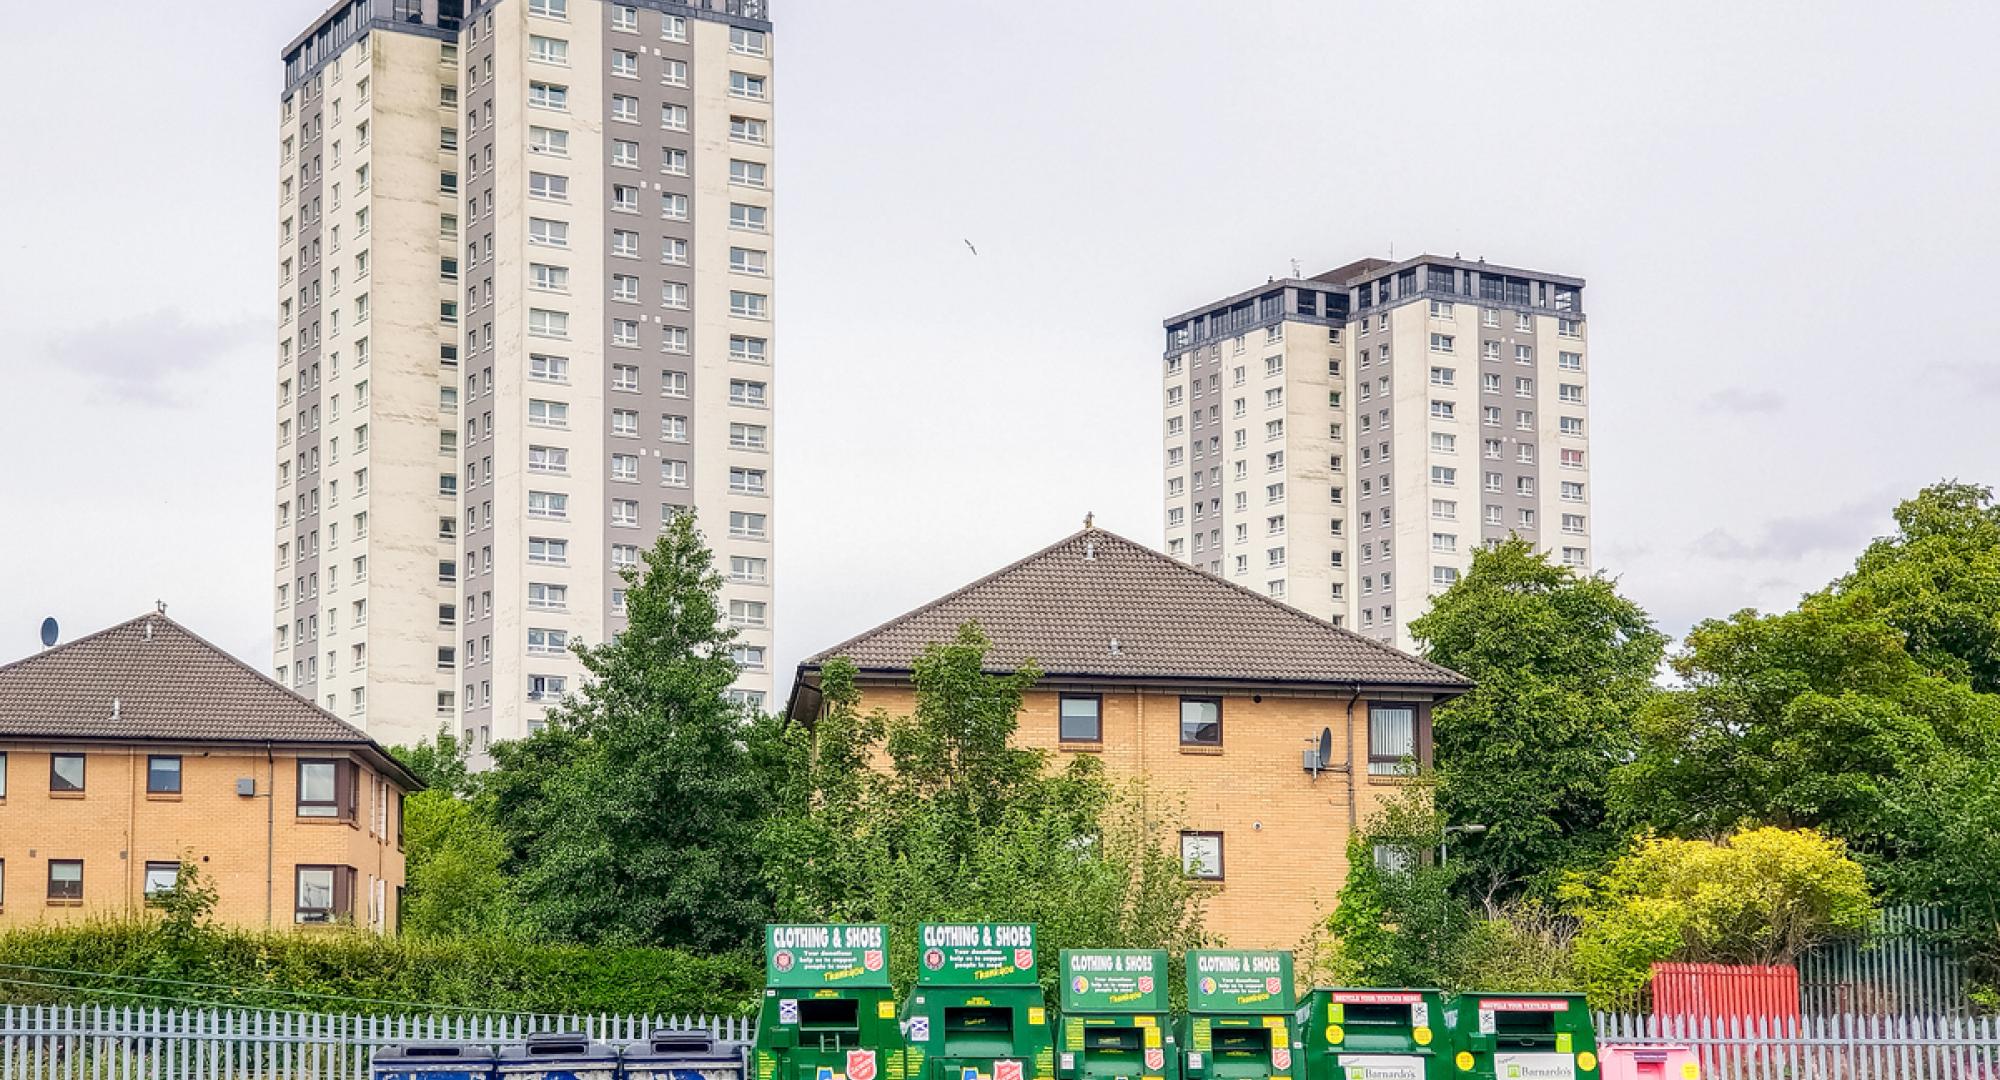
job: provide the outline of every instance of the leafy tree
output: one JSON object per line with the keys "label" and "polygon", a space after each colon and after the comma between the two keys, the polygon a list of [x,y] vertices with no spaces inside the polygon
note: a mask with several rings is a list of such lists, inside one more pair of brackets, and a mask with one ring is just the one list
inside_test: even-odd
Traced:
{"label": "leafy tree", "polygon": [[506,870],[509,848],[494,820],[494,799],[468,766],[466,749],[448,729],[442,726],[433,739],[414,746],[393,748],[392,754],[427,786],[405,797],[403,812],[407,886],[400,915],[401,932],[428,937],[509,937],[525,931]]}
{"label": "leafy tree", "polygon": [[690,515],[675,517],[637,567],[626,571],[628,627],[612,641],[575,650],[589,674],[581,694],[550,711],[544,731],[496,749],[497,771],[487,781],[526,920],[549,938],[590,943],[670,945],[707,949],[739,948],[752,941],[771,910],[755,842],[772,796],[770,782],[752,768],[751,743],[764,739],[769,721],[748,716],[725,696],[737,673],[718,598],[721,579]]}
{"label": "leafy tree", "polygon": [[1350,845],[1348,877],[1313,960],[1316,975],[1340,984],[1374,986],[1433,986],[1449,990],[1502,987],[1517,990],[1569,990],[1576,985],[1571,961],[1574,920],[1539,902],[1522,898],[1488,911],[1462,897],[1464,880],[1479,869],[1459,857],[1464,838],[1444,832],[1446,821],[1427,786],[1413,785],[1385,804]]}
{"label": "leafy tree", "polygon": [[891,968],[903,982],[914,976],[916,924],[936,920],[1023,920],[1037,923],[1044,972],[1054,978],[1056,950],[1079,945],[1183,949],[1201,942],[1200,895],[1170,851],[1171,816],[1138,788],[1110,782],[1095,759],[1082,756],[1054,770],[1045,754],[1012,745],[1023,695],[1039,676],[1032,666],[1006,675],[984,671],[988,641],[970,624],[953,641],[931,645],[914,665],[914,710],[907,716],[862,712],[854,665],[842,658],[829,662],[820,674],[826,707],[809,732],[798,724],[791,735],[800,778],[788,811],[770,820],[765,831],[766,871],[781,917],[795,920],[882,921],[898,929]]}
{"label": "leafy tree", "polygon": [[1955,917],[1946,939],[1968,962],[1973,979],[1987,988],[1988,997],[2000,982],[2000,788],[2000,758],[1942,754],[1920,767],[1891,795],[1892,813],[1900,826],[1902,842],[1877,868],[1893,895],[1902,900],[1946,905]]}
{"label": "leafy tree", "polygon": [[1852,572],[1832,585],[1830,593],[1859,601],[1902,635],[1908,653],[1930,672],[1967,678],[1974,689],[1986,693],[2000,692],[2000,510],[1989,487],[1945,481],[1925,489],[1896,508],[1897,534],[1874,541],[1858,560]]}
{"label": "leafy tree", "polygon": [[205,953],[213,931],[211,918],[219,898],[218,890],[189,855],[183,855],[178,864],[174,885],[147,898],[147,903],[162,915],[158,926],[158,948],[151,956],[150,972],[157,977],[184,977],[201,974]]}
{"label": "leafy tree", "polygon": [[1613,776],[1613,800],[1627,820],[1681,835],[1718,836],[1743,823],[1825,828],[1866,852],[1886,851],[1899,829],[1889,814],[1891,795],[1921,763],[1948,749],[1988,755],[2000,744],[2000,698],[1976,693],[1962,682],[1926,673],[1903,649],[1901,635],[1857,602],[1824,596],[1810,598],[1795,612],[1766,617],[1750,611],[1697,625],[1671,663],[1687,688],[1655,698],[1639,715],[1639,754]]}
{"label": "leafy tree", "polygon": [[1806,950],[1834,936],[1861,931],[1875,912],[1864,872],[1838,841],[1811,830],[1791,831],[1767,827],[1738,833],[1721,842],[1644,838],[1595,882],[1575,881],[1563,891],[1582,919],[1574,960],[1593,1000],[1602,1006],[1632,1004],[1650,976],[1650,964],[1669,960],[1747,964],[1791,964]]}
{"label": "leafy tree", "polygon": [[1619,595],[1611,579],[1579,575],[1517,539],[1475,553],[1471,569],[1410,627],[1431,660],[1471,677],[1476,689],[1436,710],[1437,806],[1451,822],[1486,824],[1488,831],[1461,844],[1465,882],[1492,907],[1502,895],[1550,889],[1563,870],[1597,862],[1623,839],[1607,822],[1606,791],[1612,767],[1632,753],[1631,715],[1650,695],[1666,642],[1640,607]]}
{"label": "leafy tree", "polygon": [[1326,923],[1330,942],[1315,960],[1332,980],[1346,985],[1453,987],[1478,916],[1457,894],[1461,883],[1474,868],[1463,860],[1434,858],[1445,841],[1446,816],[1436,808],[1429,785],[1411,785],[1385,804],[1348,844],[1348,875],[1335,910]]}
{"label": "leafy tree", "polygon": [[415,746],[390,748],[392,755],[422,783],[426,790],[441,790],[460,795],[471,795],[476,788],[476,775],[469,769],[467,749],[450,729],[449,725],[441,725],[434,737]]}

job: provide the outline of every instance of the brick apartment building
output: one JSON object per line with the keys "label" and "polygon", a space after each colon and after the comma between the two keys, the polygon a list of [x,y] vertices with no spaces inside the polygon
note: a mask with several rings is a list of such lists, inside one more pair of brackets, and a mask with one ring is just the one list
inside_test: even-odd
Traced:
{"label": "brick apartment building", "polygon": [[218,890],[217,921],[246,928],[347,924],[392,933],[404,879],[401,798],[420,783],[372,740],[156,611],[0,668],[0,928],[139,911],[151,893],[174,886],[181,861],[192,862]]}
{"label": "brick apartment building", "polygon": [[[1052,546],[804,661],[792,692],[791,716],[813,719],[820,711],[819,674],[824,662],[844,655],[858,666],[863,710],[913,711],[912,664],[928,644],[950,640],[962,624],[975,621],[990,638],[989,667],[1009,671],[1032,659],[1045,674],[1025,696],[1017,739],[1054,755],[1099,754],[1112,777],[1144,776],[1148,799],[1184,807],[1179,842],[1185,871],[1211,885],[1206,921],[1211,935],[1236,947],[1292,947],[1331,909],[1347,871],[1347,841],[1387,796],[1430,759],[1431,709],[1471,686],[1462,676],[1348,631],[1104,530],[1088,527]],[[1305,767],[1325,731],[1332,749],[1316,770]]]}

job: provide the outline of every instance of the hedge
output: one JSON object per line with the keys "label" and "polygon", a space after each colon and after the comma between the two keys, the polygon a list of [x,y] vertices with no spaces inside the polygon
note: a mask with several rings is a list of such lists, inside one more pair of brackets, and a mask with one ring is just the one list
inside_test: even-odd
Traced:
{"label": "hedge", "polygon": [[347,928],[274,933],[205,929],[189,940],[173,940],[153,921],[139,919],[25,928],[0,934],[0,1001],[28,1004],[77,1003],[184,1005],[387,1013],[419,1011],[418,1006],[456,1006],[512,1012],[742,1015],[753,1010],[762,985],[762,966],[753,955],[696,955],[669,949],[532,944],[504,939],[417,939],[386,937]]}

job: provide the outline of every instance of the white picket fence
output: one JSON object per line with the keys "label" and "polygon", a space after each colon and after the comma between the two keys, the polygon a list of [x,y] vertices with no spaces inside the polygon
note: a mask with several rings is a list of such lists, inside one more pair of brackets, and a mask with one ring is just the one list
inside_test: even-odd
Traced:
{"label": "white picket fence", "polygon": [[0,1080],[367,1080],[371,1056],[377,1048],[421,1041],[456,1041],[498,1046],[544,1031],[582,1032],[597,1041],[639,1040],[660,1029],[705,1030],[724,1040],[750,1040],[754,1026],[747,1017],[574,1015],[465,1013],[448,1015],[364,1015],[244,1010],[131,1008],[112,1006],[0,1006]]}
{"label": "white picket fence", "polygon": [[[0,1006],[0,1080],[367,1080],[371,1055],[380,1047],[420,1041],[459,1041],[498,1046],[543,1031],[579,1031],[606,1043],[638,1040],[659,1029],[705,1030],[724,1040],[751,1040],[755,1025],[744,1017],[528,1014],[368,1015],[279,1011],[82,1006]],[[1940,1015],[1907,1017],[1839,1016],[1780,1023],[1765,1019],[1681,1020],[1601,1013],[1596,1020],[1600,1044],[1683,1045],[1697,1053],[1704,1080],[2000,1080],[2000,1019]]]}
{"label": "white picket fence", "polygon": [[2000,1080],[2000,1020],[1957,1015],[1867,1016],[1842,1015],[1780,1020],[1765,1018],[1668,1018],[1638,1015],[1598,1014],[1596,1025],[1600,1044],[1682,1045],[1697,1054],[1703,1080]]}

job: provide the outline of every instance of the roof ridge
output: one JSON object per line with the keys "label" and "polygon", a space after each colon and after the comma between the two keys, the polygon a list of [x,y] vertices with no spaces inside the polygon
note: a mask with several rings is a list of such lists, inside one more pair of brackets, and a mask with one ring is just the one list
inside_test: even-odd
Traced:
{"label": "roof ridge", "polygon": [[364,731],[243,660],[161,611],[154,610],[0,666],[0,676],[31,664],[80,647],[149,620],[159,620],[237,669],[289,698],[294,702],[347,730],[360,741],[374,743],[374,739]]}
{"label": "roof ridge", "polygon": [[1143,550],[1180,569],[1221,584],[1265,605],[1313,624],[1318,628],[1328,630],[1376,651],[1389,654],[1400,660],[1410,660],[1457,679],[1466,679],[1463,675],[1421,657],[1368,637],[1222,577],[1127,540]]}
{"label": "roof ridge", "polygon": [[1117,536],[1109,531],[1093,525],[1069,534],[1046,546],[984,575],[973,581],[860,632],[805,659],[801,664],[813,664],[837,657],[848,647],[943,605],[974,589],[1047,555],[1085,533],[1097,532]]}
{"label": "roof ridge", "polygon": [[0,675],[17,668],[36,662],[111,634],[148,618],[160,618],[172,622],[162,612],[154,611],[100,629],[73,640],[44,648],[40,651],[0,665]]}
{"label": "roof ridge", "polygon": [[363,730],[321,706],[316,702],[279,682],[267,673],[256,668],[182,624],[167,618],[163,612],[158,615],[191,639],[224,659],[231,664],[351,732],[360,739],[375,744],[374,739]]}
{"label": "roof ridge", "polygon": [[1428,660],[1366,636],[1173,557],[1154,548],[1104,528],[1092,524],[928,602],[882,622],[801,661],[801,667],[823,664],[869,639],[882,635],[1047,557],[1088,534],[1123,545],[1133,553],[1188,580],[1224,586],[1234,594],[1255,600],[1262,609],[1332,636],[1394,662],[1412,664],[1451,683],[1470,683],[1465,676]]}

